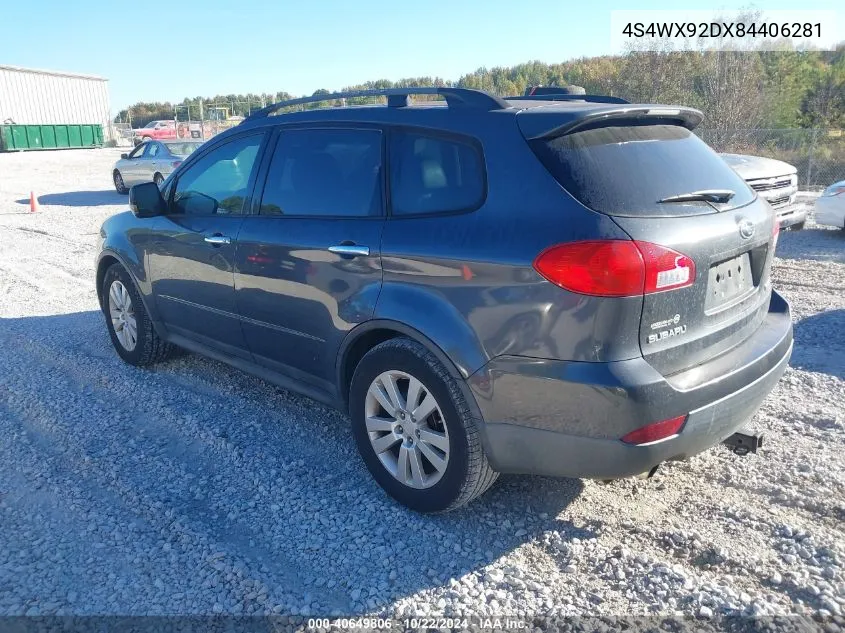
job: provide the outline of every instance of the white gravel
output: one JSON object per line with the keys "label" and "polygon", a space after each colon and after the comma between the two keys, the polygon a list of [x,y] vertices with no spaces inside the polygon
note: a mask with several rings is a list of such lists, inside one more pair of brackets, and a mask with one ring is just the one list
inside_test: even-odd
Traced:
{"label": "white gravel", "polygon": [[[767,441],[759,455],[738,459],[721,446],[685,463],[669,464],[653,479],[604,483],[503,476],[493,490],[464,510],[442,516],[420,517],[390,501],[373,483],[358,458],[343,415],[212,361],[189,355],[146,371],[127,366],[113,353],[92,285],[96,235],[101,221],[124,207],[126,199],[112,191],[109,173],[117,150],[83,150],[0,155],[0,567],[0,614],[172,614],[195,613],[545,615],[693,614],[792,614],[843,615],[845,603],[845,232],[815,228],[781,234],[774,276],[776,286],[793,304],[797,340],[791,368],[755,418]],[[31,216],[25,203],[31,189],[41,197],[42,212]]]}

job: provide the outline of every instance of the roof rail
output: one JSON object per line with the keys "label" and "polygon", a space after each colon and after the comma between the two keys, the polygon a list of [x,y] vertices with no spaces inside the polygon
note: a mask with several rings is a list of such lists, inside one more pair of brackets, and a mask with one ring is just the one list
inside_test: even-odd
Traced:
{"label": "roof rail", "polygon": [[510,108],[509,104],[500,98],[479,90],[463,88],[443,87],[410,87],[404,88],[361,90],[343,92],[298,98],[271,104],[253,113],[245,119],[247,121],[266,117],[280,109],[297,105],[342,99],[365,97],[386,97],[388,107],[404,107],[410,104],[409,96],[414,95],[440,95],[445,99],[449,108],[463,108],[489,111]]}
{"label": "roof rail", "polygon": [[583,101],[601,103],[628,104],[630,102],[622,98],[603,95],[579,94],[544,94],[542,95],[530,95],[507,97],[505,98],[509,100],[551,101]]}

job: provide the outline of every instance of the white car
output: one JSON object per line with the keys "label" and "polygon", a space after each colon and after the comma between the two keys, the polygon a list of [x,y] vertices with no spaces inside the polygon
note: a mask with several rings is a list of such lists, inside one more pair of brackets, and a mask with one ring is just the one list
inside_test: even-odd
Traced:
{"label": "white car", "polygon": [[151,181],[160,185],[181,162],[201,145],[200,141],[187,140],[169,141],[159,141],[151,140],[138,145],[132,152],[123,154],[113,167],[113,181],[116,191],[125,195],[133,185]]}
{"label": "white car", "polygon": [[833,184],[823,191],[820,197],[816,200],[815,207],[815,220],[816,224],[825,225],[845,229],[845,180]]}
{"label": "white car", "polygon": [[797,168],[783,161],[757,156],[734,154],[719,154],[723,159],[735,170],[760,197],[768,201],[775,211],[781,228],[803,229],[806,221],[806,208],[802,205],[793,205],[798,189]]}

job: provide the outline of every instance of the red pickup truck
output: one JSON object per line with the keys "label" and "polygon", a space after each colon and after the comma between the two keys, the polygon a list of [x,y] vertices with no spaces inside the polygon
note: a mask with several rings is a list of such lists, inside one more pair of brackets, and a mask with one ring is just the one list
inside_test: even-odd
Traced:
{"label": "red pickup truck", "polygon": [[136,144],[151,139],[158,140],[173,139],[177,138],[175,122],[171,120],[156,120],[150,122],[142,128],[137,129],[133,129],[133,134]]}

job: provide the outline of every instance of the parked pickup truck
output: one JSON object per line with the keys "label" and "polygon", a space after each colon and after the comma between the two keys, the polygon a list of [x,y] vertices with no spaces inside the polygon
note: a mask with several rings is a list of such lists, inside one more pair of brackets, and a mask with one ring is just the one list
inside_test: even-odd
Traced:
{"label": "parked pickup truck", "polygon": [[150,122],[142,128],[137,129],[133,129],[133,134],[136,145],[147,140],[160,140],[173,139],[177,138],[175,122],[170,120],[156,120]]}
{"label": "parked pickup truck", "polygon": [[803,206],[794,204],[798,189],[796,167],[782,161],[758,156],[734,154],[721,154],[722,158],[733,168],[760,197],[766,200],[775,211],[780,227],[799,230],[804,228],[806,220],[806,210]]}

